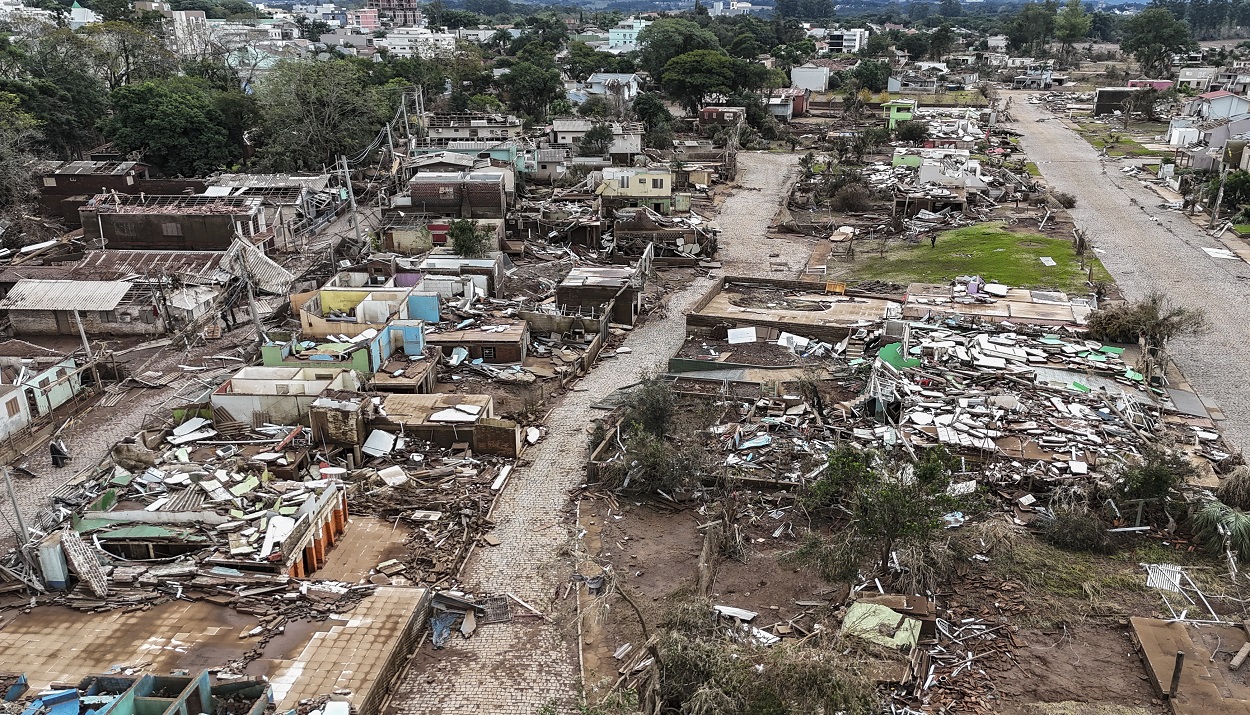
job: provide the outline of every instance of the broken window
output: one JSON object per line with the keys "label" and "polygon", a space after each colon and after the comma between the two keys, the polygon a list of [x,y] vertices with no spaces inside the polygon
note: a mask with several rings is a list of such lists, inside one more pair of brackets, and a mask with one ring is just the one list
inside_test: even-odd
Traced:
{"label": "broken window", "polygon": [[275,393],[279,395],[286,395],[290,394],[290,386],[286,384],[277,383],[279,384],[275,384]]}
{"label": "broken window", "polygon": [[98,311],[98,321],[108,323],[117,322],[117,316],[116,311]]}
{"label": "broken window", "polygon": [[496,349],[493,347],[482,347],[482,357],[484,360],[495,359],[496,355]]}

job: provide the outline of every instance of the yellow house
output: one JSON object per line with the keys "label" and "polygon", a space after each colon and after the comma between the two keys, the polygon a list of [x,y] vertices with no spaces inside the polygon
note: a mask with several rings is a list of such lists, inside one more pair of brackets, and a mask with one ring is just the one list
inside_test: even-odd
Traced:
{"label": "yellow house", "polygon": [[627,207],[646,207],[662,214],[668,214],[672,206],[673,188],[673,179],[672,172],[666,168],[609,167],[602,170],[603,180],[596,190],[596,194],[603,198],[605,205],[610,205],[614,208]]}

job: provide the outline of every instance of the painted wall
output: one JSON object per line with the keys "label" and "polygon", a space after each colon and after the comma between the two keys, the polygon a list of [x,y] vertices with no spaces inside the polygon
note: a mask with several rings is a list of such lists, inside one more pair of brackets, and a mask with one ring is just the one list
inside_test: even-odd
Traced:
{"label": "painted wall", "polygon": [[0,438],[7,438],[30,425],[31,417],[28,402],[22,389],[14,388],[0,395]]}

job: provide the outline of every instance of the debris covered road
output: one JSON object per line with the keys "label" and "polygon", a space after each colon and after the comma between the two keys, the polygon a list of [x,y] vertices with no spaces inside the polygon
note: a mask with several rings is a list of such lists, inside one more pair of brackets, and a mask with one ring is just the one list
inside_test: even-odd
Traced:
{"label": "debris covered road", "polygon": [[1130,301],[1155,290],[1162,290],[1177,304],[1204,310],[1212,326],[1211,333],[1194,338],[1181,338],[1169,344],[1170,352],[1198,392],[1216,403],[1228,419],[1222,424],[1227,440],[1244,451],[1250,448],[1250,386],[1243,377],[1250,371],[1250,346],[1245,333],[1244,307],[1250,298],[1250,266],[1243,262],[1211,258],[1201,247],[1223,248],[1222,244],[1179,212],[1157,208],[1164,201],[1136,178],[1126,176],[1119,170],[1131,162],[1099,158],[1098,152],[1042,106],[1024,102],[1028,92],[1004,92],[1012,99],[1011,110],[1017,121],[1011,128],[1023,133],[1022,144],[1052,188],[1077,196],[1077,206],[1070,211],[1078,226],[1086,230],[1099,258]]}
{"label": "debris covered road", "polygon": [[[588,424],[600,414],[591,407],[617,389],[637,381],[641,373],[665,362],[685,339],[685,312],[712,286],[712,279],[702,277],[670,297],[666,317],[655,317],[630,334],[624,345],[630,349],[601,363],[556,405],[547,421],[548,436],[523,456],[527,464],[514,472],[493,513],[499,546],[478,549],[468,564],[463,579],[470,589],[497,593],[508,592],[544,611],[554,610],[553,598],[569,575],[559,553],[571,535],[560,524],[569,489],[584,481]],[[501,715],[529,715],[550,704],[562,712],[574,703],[581,689],[577,656],[575,623],[525,619],[480,626],[471,640],[452,639],[445,649],[433,653],[425,643],[393,693],[389,712],[401,715],[448,715],[489,711]],[[738,156],[740,180],[720,208],[720,258],[727,274],[763,274],[771,263],[786,261],[788,269],[776,277],[794,278],[805,265],[807,251],[785,241],[762,239],[788,189],[797,165],[797,155],[744,153]]]}

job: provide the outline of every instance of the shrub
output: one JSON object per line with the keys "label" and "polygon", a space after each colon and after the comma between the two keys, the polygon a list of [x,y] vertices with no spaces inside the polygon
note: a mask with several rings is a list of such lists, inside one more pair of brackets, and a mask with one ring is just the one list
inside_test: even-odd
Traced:
{"label": "shrub", "polygon": [[928,138],[929,134],[928,125],[920,121],[910,120],[901,122],[897,126],[895,132],[897,139],[904,142],[913,143],[921,142]]}
{"label": "shrub", "polygon": [[1196,474],[1197,470],[1194,464],[1183,456],[1160,447],[1151,447],[1146,449],[1141,457],[1121,469],[1121,494],[1128,499],[1166,499],[1171,490],[1182,485]]}
{"label": "shrub", "polygon": [[1055,510],[1053,519],[1041,519],[1041,538],[1048,544],[1067,551],[1092,553],[1104,555],[1114,553],[1117,547],[1117,542],[1107,530],[1107,526],[1098,516],[1087,509],[1079,507],[1066,507]]}
{"label": "shrub", "polygon": [[1139,336],[1145,336],[1149,347],[1160,348],[1173,338],[1201,334],[1210,328],[1203,310],[1176,306],[1161,292],[1156,291],[1151,293],[1141,300],[1114,306],[1097,311],[1091,315],[1087,325],[1089,335],[1098,340],[1118,342],[1137,342]]}
{"label": "shrub", "polygon": [[1051,198],[1062,207],[1066,209],[1071,209],[1076,206],[1077,200],[1073,194],[1059,191],[1051,191]]}
{"label": "shrub", "polygon": [[835,211],[844,212],[861,212],[868,211],[871,207],[871,194],[866,188],[860,185],[848,185],[838,190],[831,199],[831,206]]}
{"label": "shrub", "polygon": [[632,492],[651,493],[661,490],[669,491],[693,486],[700,482],[707,466],[704,452],[699,449],[683,448],[679,445],[642,430],[636,430],[622,437],[626,452],[619,458],[605,465],[601,472],[603,482],[611,488],[625,489]]}
{"label": "shrub", "polygon": [[1217,490],[1216,495],[1220,501],[1235,508],[1243,510],[1250,509],[1250,467],[1242,465],[1235,468],[1220,484]]}
{"label": "shrub", "polygon": [[671,386],[661,378],[651,375],[644,378],[636,389],[631,393],[622,410],[622,424],[625,430],[630,432],[640,430],[657,437],[662,437],[671,426],[675,410],[675,402]]}
{"label": "shrub", "polygon": [[1209,500],[1199,506],[1192,515],[1192,523],[1195,534],[1213,554],[1224,550],[1226,538],[1230,548],[1238,553],[1242,561],[1250,557],[1250,514],[1215,500]]}

